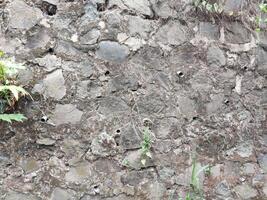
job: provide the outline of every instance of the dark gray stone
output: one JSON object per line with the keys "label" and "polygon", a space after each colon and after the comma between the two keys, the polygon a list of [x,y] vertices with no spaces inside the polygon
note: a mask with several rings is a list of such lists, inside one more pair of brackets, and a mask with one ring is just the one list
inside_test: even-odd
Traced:
{"label": "dark gray stone", "polygon": [[199,27],[199,34],[202,36],[206,37],[210,39],[215,39],[213,40],[219,39],[219,29],[218,25],[206,22],[200,22]]}
{"label": "dark gray stone", "polygon": [[130,53],[128,47],[127,47],[116,42],[110,41],[103,41],[99,43],[99,48],[96,52],[97,57],[104,60],[113,62],[117,62],[119,63],[124,61]]}
{"label": "dark gray stone", "polygon": [[127,150],[130,149],[134,149],[139,148],[141,143],[141,139],[138,133],[138,131],[133,125],[129,124],[121,130],[120,141],[120,146]]}
{"label": "dark gray stone", "polygon": [[178,22],[176,21],[170,21],[170,22],[160,28],[158,32],[156,33],[155,38],[157,42],[167,45],[180,45],[184,43],[187,39],[187,35],[186,27],[182,25]]}
{"label": "dark gray stone", "polygon": [[227,43],[240,44],[247,43],[251,41],[251,37],[250,33],[241,23],[235,22],[230,22],[232,23],[227,23],[225,29],[225,39]]}
{"label": "dark gray stone", "polygon": [[256,52],[257,54],[257,61],[258,69],[257,69],[260,74],[263,75],[267,75],[267,53],[264,49],[260,48],[258,48]]}
{"label": "dark gray stone", "polygon": [[209,47],[207,54],[207,59],[208,65],[210,65],[212,67],[220,67],[225,65],[226,63],[226,59],[223,51],[217,46],[212,45],[212,46]]}
{"label": "dark gray stone", "polygon": [[57,125],[66,124],[76,124],[80,121],[83,114],[83,112],[77,109],[74,105],[70,104],[60,105],[62,104],[57,104],[55,109],[54,114],[51,120],[53,120],[51,121]]}
{"label": "dark gray stone", "polygon": [[221,196],[219,197],[229,198],[231,195],[231,189],[230,189],[228,184],[225,180],[221,182],[216,186],[215,190],[217,191],[215,191],[217,195]]}

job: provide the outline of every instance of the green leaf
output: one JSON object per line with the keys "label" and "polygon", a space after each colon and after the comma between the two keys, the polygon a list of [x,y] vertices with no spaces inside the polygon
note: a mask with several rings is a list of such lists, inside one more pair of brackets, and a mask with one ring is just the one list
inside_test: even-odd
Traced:
{"label": "green leaf", "polygon": [[142,159],[141,162],[144,167],[146,163],[146,159]]}
{"label": "green leaf", "polygon": [[25,66],[21,65],[23,64],[17,63],[16,63],[14,58],[4,59],[4,58],[0,60],[0,65],[5,67],[6,74],[10,76],[11,76],[17,73],[19,69],[20,70],[25,69]]}
{"label": "green leaf", "polygon": [[12,121],[22,122],[22,121],[27,119],[24,115],[20,114],[0,114],[0,120],[5,121],[11,123],[12,123]]}
{"label": "green leaf", "polygon": [[255,30],[256,32],[260,32],[262,30],[260,28],[256,28]]}
{"label": "green leaf", "polygon": [[13,85],[3,85],[5,86],[0,86],[0,92],[4,92],[4,91],[8,90],[12,93],[16,100],[17,101],[19,100],[19,96],[20,92],[23,96],[27,95],[31,96],[30,95],[26,90],[21,87]]}

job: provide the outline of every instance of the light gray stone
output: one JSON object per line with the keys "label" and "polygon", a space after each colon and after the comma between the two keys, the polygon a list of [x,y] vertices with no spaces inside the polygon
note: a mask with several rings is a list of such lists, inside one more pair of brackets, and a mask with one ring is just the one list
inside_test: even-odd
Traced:
{"label": "light gray stone", "polygon": [[55,144],[56,141],[50,138],[40,138],[42,139],[37,139],[36,143],[42,145],[50,146],[51,145]]}
{"label": "light gray stone", "polygon": [[267,173],[267,154],[262,154],[258,156],[258,161],[260,166],[264,172],[265,173]]}
{"label": "light gray stone", "polygon": [[83,112],[77,109],[76,106],[75,106],[71,104],[64,104],[66,105],[57,104],[55,109],[54,114],[52,118],[52,123],[53,121],[56,125],[67,124],[76,124],[80,121],[83,114]]}
{"label": "light gray stone", "polygon": [[66,190],[59,188],[55,188],[52,193],[51,196],[50,200],[72,200],[72,195]]}
{"label": "light gray stone", "polygon": [[39,198],[30,194],[25,194],[12,191],[10,191],[4,199],[5,200],[40,200]]}
{"label": "light gray stone", "polygon": [[92,140],[91,149],[93,154],[101,157],[105,157],[107,156],[114,155],[116,152],[116,148],[117,146],[115,141],[114,138],[105,132],[101,132],[97,137]]}
{"label": "light gray stone", "polygon": [[21,158],[20,162],[19,163],[21,167],[24,171],[26,173],[28,173],[38,170],[40,166],[39,165],[39,164],[35,159],[31,158]]}
{"label": "light gray stone", "polygon": [[150,2],[147,0],[137,0],[139,1],[133,0],[123,0],[124,4],[129,8],[139,13],[144,15],[151,16],[153,15],[153,13],[150,8]]}
{"label": "light gray stone", "polygon": [[234,190],[241,199],[245,200],[254,198],[258,195],[257,190],[254,189],[246,183],[245,184],[236,186],[234,189]]}
{"label": "light gray stone", "polygon": [[114,62],[122,62],[126,59],[130,52],[129,51],[128,47],[127,47],[116,42],[110,41],[103,41],[99,43],[99,48],[96,52],[97,57],[104,60]]}
{"label": "light gray stone", "polygon": [[81,182],[83,181],[91,175],[91,172],[89,163],[81,163],[74,167],[71,167],[69,171],[67,172],[65,176],[65,180],[68,182]]}
{"label": "light gray stone", "polygon": [[[152,159],[150,157],[143,155],[141,148],[140,150],[130,152],[124,159],[123,162],[123,164],[127,166],[136,170],[140,170],[142,168],[146,168],[152,166],[154,166]],[[145,160],[145,163],[142,163],[142,160]]]}
{"label": "light gray stone", "polygon": [[42,11],[37,8],[35,8],[31,7],[21,0],[15,0],[8,4],[7,9],[9,12],[10,19],[9,22],[9,26],[10,28],[19,29],[23,29],[27,30],[31,28],[37,24],[40,20],[42,17]]}
{"label": "light gray stone", "polygon": [[131,36],[135,36],[138,35],[142,37],[143,38],[147,38],[149,34],[152,30],[152,25],[151,20],[147,20],[140,18],[142,17],[134,16],[129,16],[128,19],[128,29]]}
{"label": "light gray stone", "polygon": [[80,38],[80,43],[83,45],[92,45],[96,43],[97,43],[97,41],[100,36],[100,31],[96,29],[92,29]]}
{"label": "light gray stone", "polygon": [[54,70],[55,69],[60,67],[62,63],[61,58],[58,58],[57,56],[49,54],[45,55],[45,56],[41,58],[37,58],[33,61],[35,62],[40,66],[44,67],[45,70],[49,72]]}
{"label": "light gray stone", "polygon": [[66,94],[65,80],[64,79],[63,75],[62,70],[57,70],[47,75],[47,77],[39,84],[35,85],[33,91],[38,93],[43,94],[48,97],[51,97],[57,100],[59,100],[63,98]]}

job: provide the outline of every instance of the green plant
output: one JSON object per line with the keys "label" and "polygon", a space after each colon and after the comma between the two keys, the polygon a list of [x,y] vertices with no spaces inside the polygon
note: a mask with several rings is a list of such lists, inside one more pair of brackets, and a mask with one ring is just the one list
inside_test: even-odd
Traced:
{"label": "green plant", "polygon": [[22,121],[26,119],[26,117],[21,114],[7,114],[6,112],[12,108],[13,108],[15,104],[19,101],[20,97],[28,95],[29,96],[31,95],[22,87],[16,85],[16,75],[18,71],[18,70],[26,68],[24,66],[20,64],[15,62],[14,59],[8,58],[6,58],[4,53],[0,50],[0,120],[8,122],[17,121],[21,122]]}
{"label": "green plant", "polygon": [[261,27],[263,23],[267,24],[267,18],[263,18],[262,15],[262,14],[266,14],[267,12],[267,3],[263,3],[265,2],[263,0],[262,3],[259,4],[260,14],[260,16],[257,16],[255,20],[256,24],[256,32],[260,32],[261,31]]}
{"label": "green plant", "polygon": [[148,157],[151,158],[152,158],[151,151],[150,152],[151,146],[151,142],[152,144],[151,138],[149,132],[149,127],[145,127],[143,134],[143,140],[141,144],[142,156],[141,162],[144,166],[145,165]]}
{"label": "green plant", "polygon": [[223,8],[220,4],[216,3],[209,3],[208,1],[204,0],[195,0],[194,2],[194,6],[204,12],[214,13],[218,13],[219,14],[223,12]]}

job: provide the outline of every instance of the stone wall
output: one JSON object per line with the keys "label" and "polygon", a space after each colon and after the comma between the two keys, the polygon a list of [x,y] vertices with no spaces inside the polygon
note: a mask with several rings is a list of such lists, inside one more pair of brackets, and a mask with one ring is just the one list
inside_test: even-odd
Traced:
{"label": "stone wall", "polygon": [[[257,16],[258,2],[242,0],[230,0],[220,1],[224,8],[224,13],[211,13],[194,7],[193,1],[179,0],[0,0],[0,49],[27,65],[27,69],[18,76],[20,81],[32,94],[35,101],[24,100],[17,106],[28,118],[28,122],[9,124],[0,123],[0,198],[6,200],[37,200],[41,199],[62,200],[94,200],[98,199],[113,200],[154,200],[177,199],[189,192],[193,159],[196,154],[197,168],[207,165],[211,165],[210,176],[201,172],[199,180],[205,199],[267,199],[267,122],[266,118],[267,98],[267,42],[265,32],[255,33],[252,18]],[[152,141],[151,156],[145,163],[141,163],[142,155],[141,145],[145,125],[150,127],[149,133]]]}

